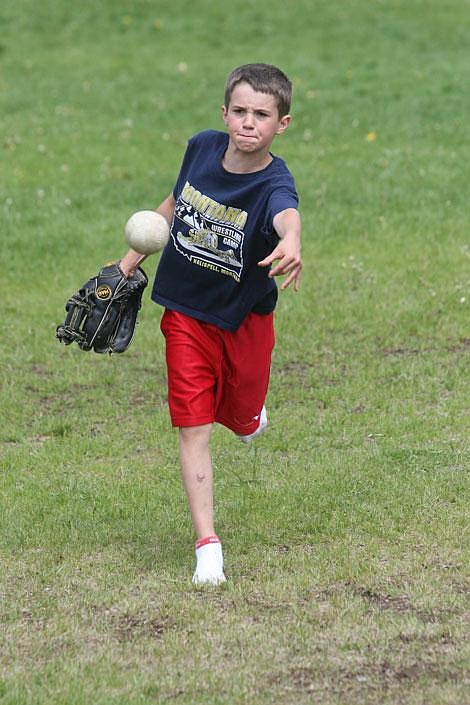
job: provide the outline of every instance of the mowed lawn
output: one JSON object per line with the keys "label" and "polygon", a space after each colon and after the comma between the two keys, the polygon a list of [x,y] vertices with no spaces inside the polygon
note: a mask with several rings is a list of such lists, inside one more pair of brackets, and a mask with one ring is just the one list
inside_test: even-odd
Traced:
{"label": "mowed lawn", "polygon": [[[468,73],[469,2],[428,0],[220,2],[84,1],[75,6],[63,0],[5,0],[0,7],[0,219],[2,243],[1,408],[0,705],[130,705],[158,703],[185,705],[403,705],[463,705],[469,702],[469,457],[470,249],[468,199],[470,148]],[[293,126],[272,146],[296,175],[304,227],[302,290],[281,292],[276,317],[277,339],[268,401],[269,430],[249,448],[218,426],[213,434],[217,527],[224,544],[228,582],[220,589],[196,589],[192,584],[194,538],[179,478],[176,432],[169,427],[160,309],[145,295],[134,342],[123,356],[101,356],[60,345],[55,336],[68,296],[103,264],[124,254],[124,224],[133,211],[156,206],[172,189],[188,137],[202,128],[223,128],[220,113],[225,77],[234,66],[255,60],[278,64],[294,80]],[[154,256],[143,265],[152,280],[158,256]]]}

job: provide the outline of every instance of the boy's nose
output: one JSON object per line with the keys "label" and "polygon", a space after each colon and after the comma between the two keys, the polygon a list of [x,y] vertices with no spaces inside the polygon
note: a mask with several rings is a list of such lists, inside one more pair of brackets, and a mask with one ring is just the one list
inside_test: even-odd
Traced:
{"label": "boy's nose", "polygon": [[244,117],[244,125],[250,127],[252,127],[254,123],[254,117],[252,113],[247,112]]}

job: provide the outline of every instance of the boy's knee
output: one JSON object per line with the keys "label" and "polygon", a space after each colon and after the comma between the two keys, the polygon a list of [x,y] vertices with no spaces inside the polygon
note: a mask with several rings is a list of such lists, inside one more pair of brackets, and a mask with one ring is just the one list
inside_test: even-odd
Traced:
{"label": "boy's knee", "polygon": [[179,434],[180,442],[185,443],[194,443],[201,444],[209,441],[212,430],[212,424],[204,424],[204,425],[184,427],[179,427]]}

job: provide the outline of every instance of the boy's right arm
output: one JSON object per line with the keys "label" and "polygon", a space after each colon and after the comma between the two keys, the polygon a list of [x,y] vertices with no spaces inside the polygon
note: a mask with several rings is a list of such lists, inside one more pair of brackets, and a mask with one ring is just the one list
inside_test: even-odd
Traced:
{"label": "boy's right arm", "polygon": [[[127,278],[132,275],[140,264],[146,259],[146,255],[141,254],[130,248],[119,263],[120,269]],[[155,209],[155,210],[165,218],[171,227],[176,202],[172,193]]]}

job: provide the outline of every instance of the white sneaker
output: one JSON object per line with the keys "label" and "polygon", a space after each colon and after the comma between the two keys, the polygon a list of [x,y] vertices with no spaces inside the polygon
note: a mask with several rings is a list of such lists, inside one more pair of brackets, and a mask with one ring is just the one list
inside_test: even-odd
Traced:
{"label": "white sneaker", "polygon": [[259,417],[259,425],[257,429],[252,433],[248,435],[240,435],[238,436],[242,442],[247,443],[251,442],[251,441],[262,433],[263,433],[266,428],[268,423],[267,416],[266,408],[263,404]]}
{"label": "white sneaker", "polygon": [[[218,585],[225,582],[226,580],[223,570],[223,558],[222,547],[220,541],[209,540],[209,541],[198,547],[198,541],[196,545],[196,557],[197,563],[195,572],[192,581],[195,585]],[[210,537],[212,540],[214,537]]]}

